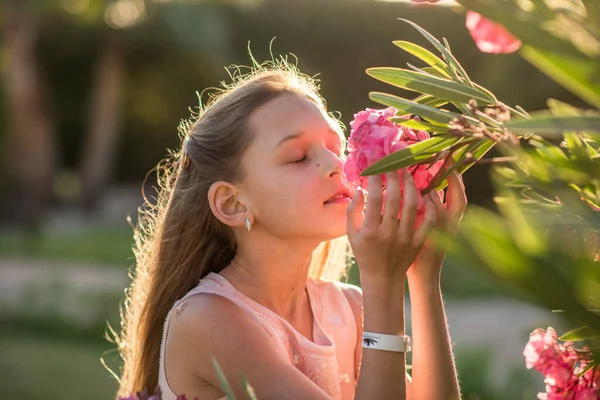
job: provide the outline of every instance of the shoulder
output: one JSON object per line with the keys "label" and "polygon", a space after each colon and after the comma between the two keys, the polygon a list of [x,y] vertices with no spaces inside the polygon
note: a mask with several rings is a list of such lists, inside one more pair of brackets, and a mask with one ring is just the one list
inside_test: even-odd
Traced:
{"label": "shoulder", "polygon": [[246,371],[249,364],[255,361],[256,350],[261,348],[261,358],[272,361],[280,357],[266,331],[238,306],[226,298],[214,294],[198,293],[184,299],[172,310],[168,331],[165,356],[169,378],[169,382],[175,393],[196,393],[207,383],[213,387],[220,387],[219,378],[214,369],[213,360],[217,361],[227,376],[234,377]]}
{"label": "shoulder", "polygon": [[363,299],[361,287],[350,284],[341,282],[321,281],[315,281],[321,292],[325,292],[334,293],[338,297],[346,300],[353,312],[353,313],[358,324],[362,322]]}
{"label": "shoulder", "polygon": [[[176,359],[181,360],[188,368],[197,372],[200,376],[207,377],[211,383],[216,383],[212,365],[212,357],[220,357],[231,351],[238,351],[239,344],[243,343],[249,347],[260,347],[264,346],[272,348],[272,340],[265,330],[247,313],[227,298],[215,294],[201,293],[190,296],[179,303],[173,310],[169,325],[169,346],[173,351]],[[244,357],[244,353],[240,353],[239,357]]]}
{"label": "shoulder", "polygon": [[[245,398],[243,386],[239,378],[243,376],[251,383],[259,398],[268,399],[324,399],[320,389],[291,364],[288,353],[273,345],[272,338],[256,319],[230,300],[219,295],[206,293],[200,293],[186,298],[174,310],[170,321],[169,336],[169,351],[172,362],[169,372],[169,383],[175,393],[184,393],[201,397],[211,396],[201,396],[207,383],[214,388],[221,387],[213,362],[217,362],[237,397]],[[272,381],[273,376],[278,376],[277,382]]]}
{"label": "shoulder", "polygon": [[[170,334],[185,341],[188,340],[193,343],[202,343],[203,348],[208,344],[216,346],[225,339],[232,336],[238,336],[243,332],[259,341],[263,336],[268,337],[265,330],[248,314],[230,300],[222,296],[208,293],[199,293],[188,297],[181,301],[173,310],[170,323]],[[216,338],[218,343],[212,343]]]}
{"label": "shoulder", "polygon": [[340,289],[345,296],[353,312],[357,326],[357,328],[362,329],[363,317],[363,301],[362,290],[357,286],[345,283],[340,282],[336,282],[336,284]]}
{"label": "shoulder", "polygon": [[352,306],[360,306],[362,309],[362,291],[360,287],[351,284],[340,282],[336,282],[335,284],[342,292],[346,297]]}

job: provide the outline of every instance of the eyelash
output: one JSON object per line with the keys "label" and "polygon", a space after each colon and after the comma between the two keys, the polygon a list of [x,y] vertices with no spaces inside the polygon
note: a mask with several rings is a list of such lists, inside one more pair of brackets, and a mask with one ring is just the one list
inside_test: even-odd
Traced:
{"label": "eyelash", "polygon": [[303,157],[299,159],[292,162],[292,164],[299,164],[303,162],[307,159],[307,157],[305,154]]}
{"label": "eyelash", "polygon": [[[300,164],[307,160],[308,156],[306,155],[303,156],[303,157],[299,159],[292,162],[292,164]],[[340,157],[340,158],[343,157],[343,154],[341,154]],[[342,153],[341,151],[340,149],[340,154],[341,152]],[[336,153],[337,155],[337,150]]]}

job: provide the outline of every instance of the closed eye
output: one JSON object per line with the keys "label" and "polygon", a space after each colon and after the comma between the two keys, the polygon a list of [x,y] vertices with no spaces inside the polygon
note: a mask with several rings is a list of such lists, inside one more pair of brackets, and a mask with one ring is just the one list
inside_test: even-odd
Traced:
{"label": "closed eye", "polygon": [[307,156],[306,155],[304,156],[303,157],[292,162],[292,164],[299,164],[303,162],[307,159]]}

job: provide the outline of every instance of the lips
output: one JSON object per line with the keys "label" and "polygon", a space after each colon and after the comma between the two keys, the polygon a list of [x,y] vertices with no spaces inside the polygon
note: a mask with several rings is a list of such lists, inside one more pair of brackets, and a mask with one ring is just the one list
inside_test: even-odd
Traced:
{"label": "lips", "polygon": [[331,197],[326,201],[323,203],[326,204],[336,200],[350,198],[351,200],[351,195],[350,191],[346,188],[341,188],[336,194]]}

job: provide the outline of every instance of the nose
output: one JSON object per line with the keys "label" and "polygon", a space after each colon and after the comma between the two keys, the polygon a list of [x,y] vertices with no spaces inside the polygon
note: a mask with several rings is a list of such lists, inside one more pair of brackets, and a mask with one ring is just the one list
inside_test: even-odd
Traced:
{"label": "nose", "polygon": [[326,165],[324,167],[327,177],[331,178],[337,175],[341,174],[342,170],[343,162],[338,156],[338,155],[331,151],[327,151]]}

